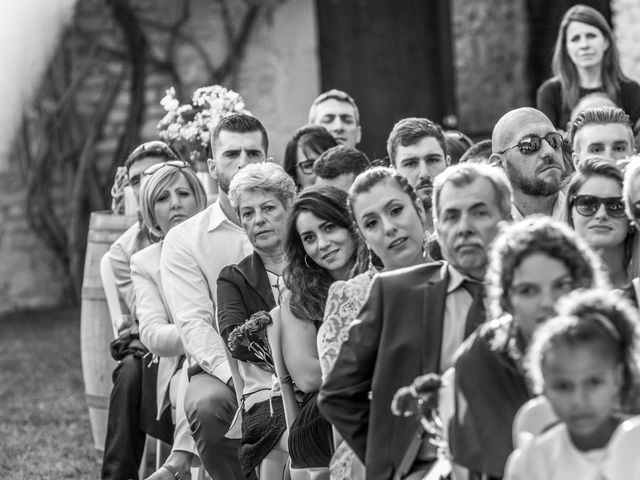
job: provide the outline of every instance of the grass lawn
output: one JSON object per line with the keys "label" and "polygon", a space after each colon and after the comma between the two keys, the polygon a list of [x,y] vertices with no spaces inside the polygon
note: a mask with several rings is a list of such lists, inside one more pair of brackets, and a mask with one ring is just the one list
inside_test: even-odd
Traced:
{"label": "grass lawn", "polygon": [[80,341],[80,309],[62,309],[51,311],[14,314],[0,318],[0,480],[43,479],[98,479],[101,459],[94,450],[84,393],[81,368]]}

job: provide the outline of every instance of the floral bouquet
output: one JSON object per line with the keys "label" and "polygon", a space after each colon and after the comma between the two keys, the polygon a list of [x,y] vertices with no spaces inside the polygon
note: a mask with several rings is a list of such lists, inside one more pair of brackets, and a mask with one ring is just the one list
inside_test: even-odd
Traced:
{"label": "floral bouquet", "polygon": [[271,351],[267,336],[267,326],[272,324],[272,319],[270,314],[265,311],[260,311],[255,313],[241,325],[235,328],[230,334],[228,340],[228,347],[233,354],[240,346],[246,348],[258,358],[261,362],[251,362],[267,368],[275,375],[275,368]]}
{"label": "floral bouquet", "polygon": [[193,164],[206,161],[209,142],[210,133],[218,122],[224,117],[234,113],[252,114],[245,107],[245,103],[238,93],[218,85],[198,88],[193,94],[191,103],[181,104],[177,98],[173,87],[167,90],[165,96],[160,103],[166,112],[165,116],[158,124],[157,129],[159,138],[178,151]]}

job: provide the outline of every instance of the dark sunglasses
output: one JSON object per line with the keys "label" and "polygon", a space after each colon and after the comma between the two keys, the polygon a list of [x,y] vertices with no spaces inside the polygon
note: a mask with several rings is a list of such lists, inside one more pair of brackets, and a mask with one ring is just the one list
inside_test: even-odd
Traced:
{"label": "dark sunglasses", "polygon": [[313,166],[315,162],[315,159],[309,159],[298,163],[297,167],[300,168],[301,171],[306,174],[312,174],[313,172]]}
{"label": "dark sunglasses", "polygon": [[607,212],[610,216],[617,218],[621,218],[625,216],[625,207],[622,197],[599,197],[588,195],[574,195],[571,200],[571,205],[575,208],[577,213],[586,217],[590,217],[596,214],[600,207],[600,205],[604,205]]}
{"label": "dark sunglasses", "polygon": [[558,132],[553,132],[542,137],[535,135],[530,135],[520,140],[517,144],[496,153],[502,154],[509,150],[517,147],[521,154],[526,155],[532,154],[536,152],[541,148],[543,138],[555,150],[559,149],[562,144],[562,137]]}
{"label": "dark sunglasses", "polygon": [[180,169],[189,168],[190,164],[185,161],[181,160],[169,160],[171,161],[157,163],[147,168],[143,173],[144,176],[148,176],[152,175],[163,168],[168,166]]}

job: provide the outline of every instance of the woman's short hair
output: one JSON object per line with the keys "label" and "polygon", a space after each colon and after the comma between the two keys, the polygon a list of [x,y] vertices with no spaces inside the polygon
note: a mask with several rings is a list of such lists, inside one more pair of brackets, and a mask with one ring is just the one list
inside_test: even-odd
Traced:
{"label": "woman's short hair", "polygon": [[293,314],[302,319],[318,322],[322,322],[324,310],[329,288],[333,280],[329,272],[315,263],[306,253],[296,225],[299,215],[303,212],[309,212],[321,220],[328,221],[341,228],[346,228],[354,239],[354,250],[351,260],[351,264],[355,264],[360,241],[355,229],[347,204],[347,193],[333,186],[325,186],[315,185],[304,188],[297,198],[291,203],[287,224],[287,231],[284,247],[286,258],[286,263],[283,274],[286,286],[291,291],[290,307]]}
{"label": "woman's short hair", "polygon": [[299,146],[306,155],[311,155],[318,156],[328,149],[338,145],[334,138],[325,127],[313,124],[308,124],[298,129],[286,146],[284,157],[284,171],[296,182],[297,158],[297,152]]}
{"label": "woman's short hair", "polygon": [[515,269],[519,267],[525,259],[534,254],[543,254],[560,261],[565,264],[577,288],[585,288],[606,286],[607,282],[602,271],[600,259],[576,233],[565,224],[545,216],[532,216],[505,227],[497,237],[489,253],[489,264],[486,276],[488,298],[492,315],[497,318],[506,313],[511,313],[510,295]]}
{"label": "woman's short hair", "polygon": [[258,163],[250,164],[241,169],[232,179],[229,188],[229,200],[236,213],[242,205],[239,204],[241,193],[260,191],[275,196],[286,209],[295,196],[296,192],[296,187],[294,181],[286,173],[282,167],[275,163],[271,162],[260,162]]}
{"label": "woman's short hair", "polygon": [[152,234],[159,238],[163,238],[167,232],[162,232],[159,227],[155,214],[154,207],[159,196],[165,188],[171,185],[182,175],[185,179],[195,198],[198,211],[202,210],[206,207],[207,201],[206,193],[204,188],[196,174],[191,168],[186,166],[181,168],[167,164],[165,164],[151,175],[144,175],[140,193],[140,210],[144,223]]}
{"label": "woman's short hair", "polygon": [[563,105],[567,110],[572,110],[579,99],[580,80],[575,66],[567,53],[566,46],[567,28],[571,22],[578,22],[597,28],[608,42],[609,46],[604,53],[601,68],[602,83],[606,93],[616,102],[619,97],[620,82],[627,79],[621,70],[618,52],[611,28],[603,15],[595,9],[584,5],[575,5],[566,12],[561,22],[553,53],[552,66],[553,73],[560,79],[562,93]]}

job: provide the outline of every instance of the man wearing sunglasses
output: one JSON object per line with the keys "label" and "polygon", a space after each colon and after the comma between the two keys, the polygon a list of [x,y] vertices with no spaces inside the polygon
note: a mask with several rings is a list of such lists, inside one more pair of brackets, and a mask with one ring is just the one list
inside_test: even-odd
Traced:
{"label": "man wearing sunglasses", "polygon": [[626,158],[635,153],[635,142],[629,116],[620,108],[610,107],[592,107],[581,111],[571,125],[569,132],[573,150],[572,157],[575,165],[586,158],[592,156],[596,156],[618,160]]}
{"label": "man wearing sunglasses", "polygon": [[[256,118],[242,114],[234,114],[221,119],[211,134],[212,159],[208,160],[209,172],[219,185],[219,199],[204,210],[169,231],[164,241],[161,258],[161,277],[171,314],[179,331],[188,357],[190,381],[185,396],[185,411],[203,465],[213,479],[244,479],[238,458],[239,441],[225,438],[238,407],[225,345],[217,329],[216,315],[217,281],[220,271],[226,266],[237,263],[254,250],[230,204],[227,193],[232,179],[246,165],[267,160],[268,138],[264,127]],[[271,383],[263,388],[271,389]]]}
{"label": "man wearing sunglasses", "polygon": [[[116,282],[122,311],[128,313],[116,327],[121,341],[128,351],[138,354],[128,353],[120,360],[113,373],[113,386],[110,396],[107,430],[101,476],[102,480],[125,480],[137,477],[147,433],[157,438],[172,440],[171,432],[173,428],[170,415],[156,422],[155,380],[143,384],[142,356],[147,351],[139,340],[136,310],[136,301],[131,278],[130,260],[133,254],[151,244],[148,230],[141,221],[135,223],[112,244],[109,251],[109,257]],[[176,153],[166,144],[160,141],[151,141],[142,144],[133,150],[126,160],[124,165],[127,171],[129,184],[132,188],[136,201],[139,205],[140,186],[145,170],[153,166],[172,161],[181,161]],[[150,369],[144,369],[144,375],[154,377],[158,365],[154,364]],[[144,387],[145,394],[141,395]]]}
{"label": "man wearing sunglasses", "polygon": [[546,115],[537,109],[525,107],[513,110],[505,114],[495,125],[492,135],[492,148],[491,163],[504,169],[511,184],[513,191],[512,215],[515,221],[534,214],[548,215],[561,220],[564,216],[564,196],[560,189],[565,174],[562,155],[562,138]]}

